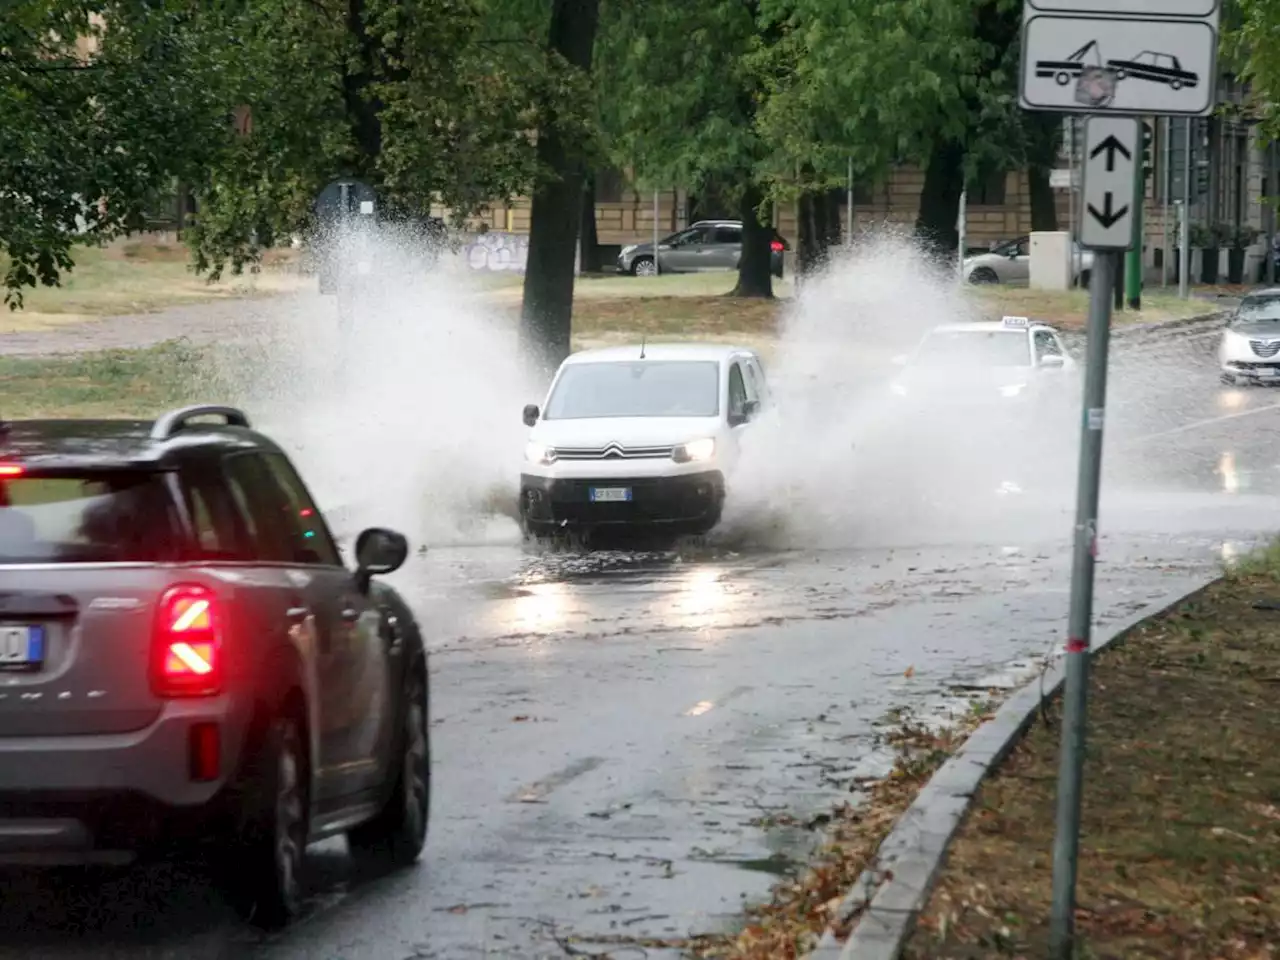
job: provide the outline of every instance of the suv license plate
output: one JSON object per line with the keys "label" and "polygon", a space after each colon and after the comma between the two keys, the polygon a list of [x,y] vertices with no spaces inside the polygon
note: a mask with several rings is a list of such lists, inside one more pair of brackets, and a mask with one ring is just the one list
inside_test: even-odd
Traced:
{"label": "suv license plate", "polygon": [[607,487],[603,488],[590,488],[590,498],[592,502],[629,502],[632,498],[631,488],[623,487]]}
{"label": "suv license plate", "polygon": [[43,663],[45,655],[44,629],[40,626],[16,625],[0,625],[0,671],[24,671],[38,669]]}

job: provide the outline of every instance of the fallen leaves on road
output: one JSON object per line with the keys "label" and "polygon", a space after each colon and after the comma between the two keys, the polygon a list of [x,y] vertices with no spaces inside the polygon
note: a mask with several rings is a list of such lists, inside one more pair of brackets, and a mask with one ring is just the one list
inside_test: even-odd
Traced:
{"label": "fallen leaves on road", "polygon": [[865,869],[874,869],[878,847],[930,777],[986,717],[985,711],[973,710],[945,731],[931,731],[907,721],[887,738],[899,754],[890,776],[869,786],[863,800],[842,805],[824,822],[827,834],[810,868],[802,875],[776,886],[771,902],[748,909],[746,925],[736,934],[698,937],[683,944],[694,956],[708,960],[791,960],[805,955],[815,947],[827,927],[837,921],[842,900]]}

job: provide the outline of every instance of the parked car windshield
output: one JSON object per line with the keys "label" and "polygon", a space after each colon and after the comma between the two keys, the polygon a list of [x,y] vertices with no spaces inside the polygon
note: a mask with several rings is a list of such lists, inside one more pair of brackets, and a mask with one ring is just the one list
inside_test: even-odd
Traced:
{"label": "parked car windshield", "polygon": [[969,367],[1031,366],[1030,348],[1027,335],[1022,331],[940,331],[932,334],[922,343],[914,359],[915,364],[927,366]]}
{"label": "parked car windshield", "polygon": [[167,493],[160,475],[149,471],[38,474],[0,479],[0,564],[40,563],[162,562],[176,558],[177,535]]}
{"label": "parked car windshield", "polygon": [[668,361],[636,360],[571,363],[564,368],[548,401],[544,416],[546,420],[626,417],[711,417],[719,415],[719,364],[714,361]]}

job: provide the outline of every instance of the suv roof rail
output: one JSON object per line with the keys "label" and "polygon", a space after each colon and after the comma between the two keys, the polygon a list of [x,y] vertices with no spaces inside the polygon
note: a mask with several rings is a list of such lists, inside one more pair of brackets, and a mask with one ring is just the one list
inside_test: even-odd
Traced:
{"label": "suv roof rail", "polygon": [[150,434],[151,439],[158,440],[170,439],[192,419],[203,416],[222,416],[228,426],[249,427],[250,423],[246,414],[237,408],[221,405],[206,405],[189,406],[169,411],[158,418],[152,428]]}

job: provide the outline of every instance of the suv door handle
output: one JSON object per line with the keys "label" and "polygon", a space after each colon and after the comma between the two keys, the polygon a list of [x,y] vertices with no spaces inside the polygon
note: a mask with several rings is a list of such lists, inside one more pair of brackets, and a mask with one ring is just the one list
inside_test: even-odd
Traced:
{"label": "suv door handle", "polygon": [[345,607],[340,612],[340,617],[343,622],[353,623],[359,620],[360,612],[357,608],[351,607]]}
{"label": "suv door handle", "polygon": [[299,621],[305,619],[310,613],[309,607],[301,606],[294,606],[286,609],[286,617],[293,621]]}

